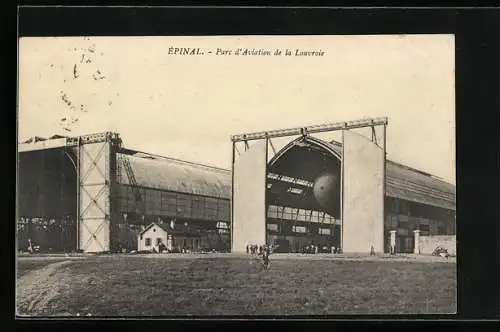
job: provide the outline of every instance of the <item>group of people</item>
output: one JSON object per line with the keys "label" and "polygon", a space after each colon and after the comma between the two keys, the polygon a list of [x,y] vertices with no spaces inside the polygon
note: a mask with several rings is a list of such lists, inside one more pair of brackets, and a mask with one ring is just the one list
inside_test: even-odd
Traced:
{"label": "group of people", "polygon": [[311,254],[318,254],[319,252],[326,253],[336,254],[342,252],[340,248],[338,248],[335,246],[327,247],[329,246],[323,246],[320,251],[320,247],[317,245],[313,244],[309,244],[302,248],[302,253]]}
{"label": "group of people", "polygon": [[271,252],[271,249],[266,245],[261,246],[250,244],[246,246],[246,253],[249,254],[253,255],[257,254],[262,257],[263,261],[263,264],[266,269],[269,268],[270,263],[269,256]]}

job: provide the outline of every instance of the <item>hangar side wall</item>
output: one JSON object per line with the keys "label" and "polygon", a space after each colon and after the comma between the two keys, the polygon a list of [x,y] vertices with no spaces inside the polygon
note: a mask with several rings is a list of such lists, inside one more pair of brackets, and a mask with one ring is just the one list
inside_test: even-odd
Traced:
{"label": "hangar side wall", "polygon": [[[139,187],[138,189],[145,204],[144,209],[146,221],[153,222],[155,217],[197,219],[211,221],[230,221],[230,199],[212,197],[162,190],[153,188]],[[117,184],[116,207],[122,218],[124,213],[129,213],[130,221],[138,215],[142,215],[141,209],[140,205],[135,202],[134,192],[132,186],[124,184]]]}
{"label": "hangar side wall", "polygon": [[385,198],[384,187],[384,176],[385,158],[383,150],[372,142],[359,134],[349,131],[343,131],[343,164],[343,216],[342,247],[344,252],[370,252],[372,248],[377,253],[384,253],[384,203]]}
{"label": "hangar side wall", "polygon": [[199,248],[191,248],[195,250],[203,248],[207,249],[226,250],[230,248],[230,239],[229,230],[230,218],[230,203],[229,199],[195,195],[186,193],[167,191],[154,188],[137,187],[144,201],[144,210],[136,203],[133,188],[126,184],[118,184],[116,188],[115,207],[117,212],[115,217],[112,237],[117,243],[119,248],[130,250],[137,250],[137,236],[143,228],[153,222],[169,224],[172,219],[181,224],[187,222],[190,227],[201,230]]}
{"label": "hangar side wall", "polygon": [[391,197],[386,197],[385,239],[386,252],[390,250],[390,230],[396,230],[396,252],[405,253],[414,253],[414,230],[420,230],[420,236],[449,236],[455,234],[455,211],[411,202]]}

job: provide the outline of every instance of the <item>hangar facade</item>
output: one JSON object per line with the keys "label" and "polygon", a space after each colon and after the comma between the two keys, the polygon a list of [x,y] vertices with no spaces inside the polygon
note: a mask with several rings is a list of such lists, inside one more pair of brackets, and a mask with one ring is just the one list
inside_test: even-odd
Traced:
{"label": "hangar facade", "polygon": [[[294,140],[275,155],[268,164],[268,200],[267,228],[269,243],[281,239],[288,241],[292,251],[298,251],[311,242],[317,245],[341,247],[342,229],[340,199],[341,192],[340,181],[342,147],[341,143],[334,141],[327,142],[304,135]],[[414,231],[419,229],[422,236],[437,235],[455,235],[455,186],[429,174],[395,162],[387,160],[386,167],[384,237],[384,252],[390,252],[390,231],[396,231],[396,252],[414,253]]]}
{"label": "hangar facade", "polygon": [[107,132],[77,137],[54,136],[48,139],[35,138],[19,145],[18,174],[18,250],[26,249],[29,239],[44,251],[68,251],[101,252],[137,249],[137,236],[142,229],[153,222],[170,225],[200,234],[197,243],[175,243],[174,247],[189,247],[192,251],[205,248],[223,250],[229,248],[230,198],[230,171],[217,168],[135,151],[123,147],[119,134]]}
{"label": "hangar facade", "polygon": [[[200,240],[191,250],[207,249],[230,250],[232,227],[231,222],[232,171],[150,154],[125,148],[118,134],[108,132],[77,137],[54,136],[48,139],[34,138],[19,145],[17,239],[19,250],[26,248],[29,239],[43,250],[100,252],[137,249],[137,236],[143,228],[153,222],[170,225],[172,221],[188,231],[200,234]],[[297,252],[310,242],[320,246],[342,246],[342,228],[340,202],[341,190],[336,175],[342,166],[342,144],[332,141],[327,142],[305,135],[294,140],[282,149],[267,163],[266,182],[265,241],[269,244],[278,244],[287,251]],[[389,231],[396,230],[397,252],[413,252],[413,230],[419,229],[422,235],[455,234],[455,187],[431,175],[387,160],[384,190],[385,217],[383,223],[385,248],[389,246]]]}

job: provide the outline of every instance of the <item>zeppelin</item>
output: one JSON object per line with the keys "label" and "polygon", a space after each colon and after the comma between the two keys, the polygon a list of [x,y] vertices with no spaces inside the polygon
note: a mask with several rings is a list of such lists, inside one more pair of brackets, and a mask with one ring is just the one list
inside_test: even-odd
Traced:
{"label": "zeppelin", "polygon": [[178,48],[170,47],[168,51],[168,54],[171,55],[203,55],[203,51],[199,48]]}

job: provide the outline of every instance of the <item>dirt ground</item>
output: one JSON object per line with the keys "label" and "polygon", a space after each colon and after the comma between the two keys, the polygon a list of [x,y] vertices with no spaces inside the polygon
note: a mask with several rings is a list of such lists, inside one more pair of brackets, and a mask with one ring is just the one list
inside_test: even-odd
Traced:
{"label": "dirt ground", "polygon": [[17,308],[19,315],[36,316],[123,316],[220,315],[319,315],[356,314],[435,313],[456,313],[456,259],[415,255],[380,257],[345,255],[315,255],[271,254],[271,267],[266,271],[258,258],[247,255],[223,254],[152,254],[148,255],[119,255],[76,257],[23,257],[18,259]]}

